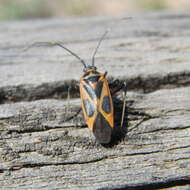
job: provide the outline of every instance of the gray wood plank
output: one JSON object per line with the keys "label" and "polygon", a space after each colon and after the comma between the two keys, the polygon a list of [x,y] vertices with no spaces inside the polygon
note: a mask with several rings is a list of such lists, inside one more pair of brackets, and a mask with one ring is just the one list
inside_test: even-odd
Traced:
{"label": "gray wood plank", "polygon": [[[159,12],[130,15],[134,19],[126,20],[121,20],[124,16],[115,18],[103,17],[60,19],[14,22],[2,22],[0,32],[0,162],[0,189],[72,189],[157,189],[161,188],[170,189],[188,189],[190,184],[190,100],[189,33],[189,12]],[[58,47],[34,47],[24,53],[22,49],[36,41],[60,41],[83,57],[89,63],[94,48],[98,40],[107,27],[113,27],[103,43],[97,55],[96,63],[100,71],[108,71],[110,76],[127,82],[128,89],[127,98],[127,111],[125,116],[126,122],[123,136],[117,138],[109,147],[98,144],[93,135],[86,126],[80,108],[77,83],[82,73],[82,68],[76,59]],[[120,121],[120,104],[116,103],[116,121]],[[66,99],[69,85],[71,89],[71,96],[76,98]],[[122,100],[121,93],[117,93],[117,101]]]}

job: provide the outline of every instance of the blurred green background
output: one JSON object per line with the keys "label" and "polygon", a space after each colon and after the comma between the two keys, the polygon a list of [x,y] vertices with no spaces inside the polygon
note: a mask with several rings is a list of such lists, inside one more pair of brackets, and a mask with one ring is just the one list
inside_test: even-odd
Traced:
{"label": "blurred green background", "polygon": [[184,10],[182,9],[190,10],[190,0],[95,0],[97,1],[89,0],[0,0],[0,20],[19,19],[39,18],[44,17],[51,17],[74,16],[98,15],[116,15],[125,13],[152,10],[163,10],[167,9],[174,10]]}

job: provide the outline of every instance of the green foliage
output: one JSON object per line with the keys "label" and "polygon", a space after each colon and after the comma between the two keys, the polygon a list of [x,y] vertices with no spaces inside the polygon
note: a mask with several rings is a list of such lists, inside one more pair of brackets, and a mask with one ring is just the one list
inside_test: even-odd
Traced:
{"label": "green foliage", "polygon": [[164,0],[143,0],[138,2],[141,4],[141,8],[142,6],[144,10],[160,10],[165,9],[167,8],[165,4]]}
{"label": "green foliage", "polygon": [[64,6],[64,11],[66,15],[87,15],[91,13],[91,1],[87,0],[71,0],[69,1],[65,1]]}
{"label": "green foliage", "polygon": [[8,19],[19,19],[24,18],[41,17],[45,17],[50,15],[51,14],[47,12],[47,8],[45,5],[45,1],[43,0],[33,0],[27,1],[8,0],[0,2],[0,18],[1,20]]}
{"label": "green foliage", "polygon": [[[0,0],[0,20],[15,19],[20,19],[46,17],[56,16],[71,15],[89,15],[96,14],[97,7],[101,7],[101,2],[99,1],[97,2],[89,0]],[[137,10],[157,10],[166,8],[165,1],[166,0],[134,0],[133,3],[135,3],[137,8]],[[124,1],[123,6],[127,8],[126,4],[127,6],[128,0]],[[103,12],[104,8],[102,7],[101,11]],[[117,5],[116,8],[117,10]]]}

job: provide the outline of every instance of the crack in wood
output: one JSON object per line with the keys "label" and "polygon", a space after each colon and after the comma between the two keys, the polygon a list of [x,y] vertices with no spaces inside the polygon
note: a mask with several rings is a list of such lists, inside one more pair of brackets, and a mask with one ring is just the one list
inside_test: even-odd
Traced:
{"label": "crack in wood", "polygon": [[[53,98],[58,99],[67,98],[68,88],[70,88],[70,93],[71,97],[79,97],[79,92],[78,85],[77,87],[78,82],[74,80],[70,80],[72,81],[62,81],[58,82],[46,83],[36,86],[31,84],[32,85],[24,85],[1,87],[0,90],[0,104],[8,103],[12,103],[22,101],[29,101],[42,99]],[[124,79],[120,80],[123,82],[125,81],[127,85],[127,89],[130,90],[137,91],[141,91],[145,93],[149,93],[160,89],[167,88],[172,88],[189,86],[190,84],[190,73],[188,72],[182,72],[178,73],[174,73],[164,76],[165,77],[159,76],[149,76],[145,78],[139,76],[135,78],[128,79]],[[115,79],[112,77],[110,77],[109,81]]]}
{"label": "crack in wood", "polygon": [[19,162],[12,165],[11,167],[7,168],[1,168],[0,170],[1,172],[8,171],[12,171],[19,170],[25,168],[34,168],[38,167],[36,168],[51,166],[68,165],[89,164],[93,163],[98,162],[106,158],[108,156],[103,156],[105,157],[97,158],[92,160],[86,161],[75,161],[71,162],[73,161],[63,162],[41,162],[37,163],[27,162],[22,162],[24,163],[20,162],[19,164]]}
{"label": "crack in wood", "polygon": [[134,156],[140,155],[144,155],[158,153],[161,151],[150,151],[148,152],[139,152],[123,154],[116,155],[104,156],[94,159],[87,161],[83,161],[59,162],[41,162],[37,163],[27,162],[18,162],[14,164],[12,164],[12,166],[8,168],[0,168],[0,172],[3,173],[5,171],[12,171],[19,170],[23,168],[28,168],[43,167],[50,166],[67,165],[84,164],[89,164],[101,161],[107,159],[112,159],[116,157]]}
{"label": "crack in wood", "polygon": [[145,131],[141,133],[142,132],[136,133],[139,134],[144,134],[148,133],[148,134],[160,131],[168,131],[175,130],[173,131],[178,130],[183,130],[189,128],[190,128],[190,126],[183,126],[179,127],[175,127],[171,128],[173,127],[169,128],[165,129],[166,128],[160,128],[153,130]]}
{"label": "crack in wood", "polygon": [[177,178],[166,179],[166,180],[161,177],[153,176],[154,178],[155,179],[159,181],[147,183],[143,183],[127,185],[123,185],[116,187],[109,187],[99,188],[96,190],[151,190],[156,190],[168,188],[179,186],[183,186],[188,185],[190,184],[190,176],[185,176]]}
{"label": "crack in wood", "polygon": [[[185,145],[187,146],[181,146],[167,149],[167,151],[180,149],[189,148],[190,148],[190,145]],[[190,151],[189,150],[189,152],[190,152]]]}

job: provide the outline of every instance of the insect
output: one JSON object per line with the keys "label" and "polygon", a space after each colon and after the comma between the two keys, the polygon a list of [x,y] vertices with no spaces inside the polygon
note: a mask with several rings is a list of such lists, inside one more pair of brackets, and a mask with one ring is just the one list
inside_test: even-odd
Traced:
{"label": "insect", "polygon": [[93,133],[99,143],[104,144],[106,144],[110,142],[111,138],[112,130],[114,127],[114,115],[113,104],[111,95],[107,80],[106,78],[107,72],[103,73],[98,72],[96,67],[95,66],[95,56],[100,45],[107,33],[107,31],[106,31],[100,40],[97,47],[96,48],[92,58],[92,64],[90,65],[86,65],[86,64],[83,59],[82,59],[76,54],[67,48],[57,43],[57,45],[63,48],[74,56],[81,62],[84,67],[83,71],[85,71],[83,75],[80,79],[80,83],[79,85],[81,102],[84,118],[88,127]]}
{"label": "insect", "polygon": [[112,133],[112,129],[114,128],[114,112],[112,99],[107,79],[106,78],[107,72],[103,73],[98,72],[97,69],[94,64],[95,59],[95,55],[100,44],[106,34],[106,32],[102,37],[96,49],[92,58],[92,65],[85,66],[84,69],[84,74],[80,79],[80,93],[82,108],[85,120],[89,128],[89,129],[93,131],[94,135],[99,143],[106,144],[110,142]]}
{"label": "insect", "polygon": [[[103,73],[98,72],[95,66],[95,56],[100,45],[102,41],[105,37],[108,32],[107,30],[102,36],[96,48],[92,57],[92,65],[86,65],[85,61],[76,54],[66,47],[59,43],[52,43],[52,45],[56,45],[61,47],[77,58],[82,64],[84,68],[83,70],[84,72],[83,76],[80,79],[79,90],[80,88],[80,96],[83,114],[85,120],[88,127],[93,133],[97,141],[101,144],[106,144],[110,143],[114,126],[114,111],[112,99],[108,82],[107,77],[106,79],[107,72]],[[123,115],[124,111],[122,114],[122,121],[123,119]]]}

